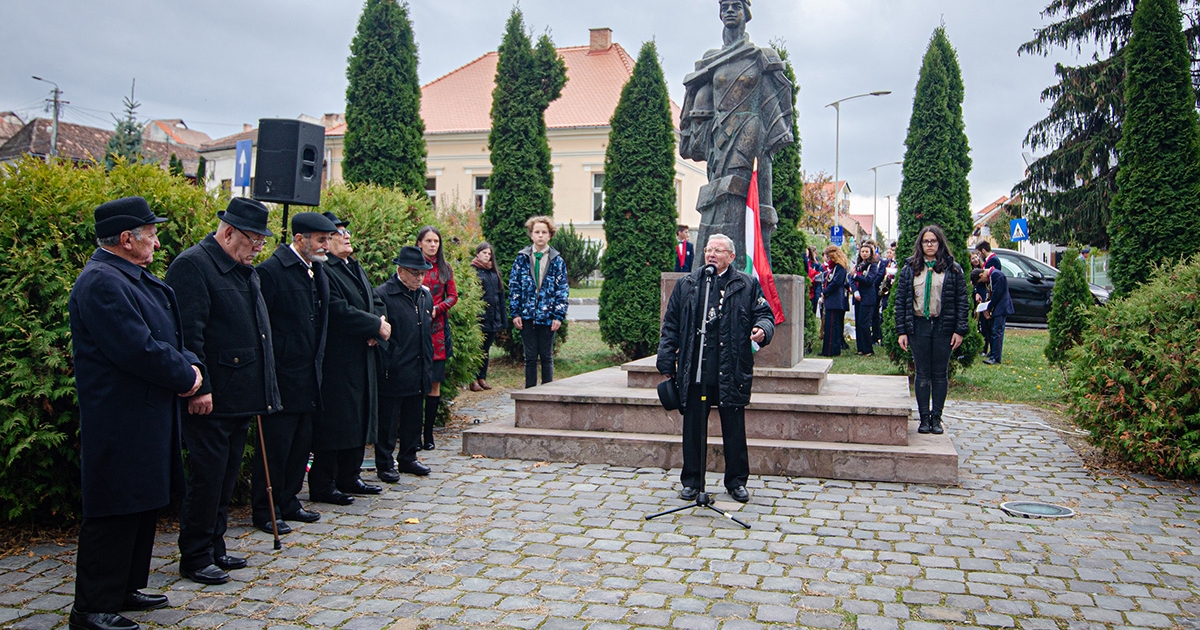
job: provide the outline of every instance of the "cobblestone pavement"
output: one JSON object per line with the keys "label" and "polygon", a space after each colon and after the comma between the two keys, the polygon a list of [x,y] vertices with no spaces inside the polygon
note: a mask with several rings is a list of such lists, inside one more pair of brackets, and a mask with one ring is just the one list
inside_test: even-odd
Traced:
{"label": "cobblestone pavement", "polygon": [[[159,536],[150,588],[170,595],[171,608],[130,616],[149,627],[250,628],[341,627],[346,629],[496,627],[597,630],[630,628],[739,629],[795,627],[925,630],[935,628],[1200,628],[1200,504],[1197,487],[1124,476],[1090,474],[1054,430],[1029,424],[1040,419],[1034,410],[979,403],[951,403],[948,424],[961,457],[960,488],[781,477],[751,477],[751,504],[722,503],[752,525],[749,531],[707,511],[688,511],[647,522],[644,515],[677,506],[677,471],[471,458],[441,447],[425,458],[435,471],[429,478],[406,477],[377,498],[361,498],[351,507],[317,505],[323,520],[298,526],[274,552],[270,537],[239,522],[230,529],[231,551],[246,556],[250,565],[223,586],[201,586],[179,578],[174,535]],[[0,560],[0,628],[62,628],[73,597],[73,547],[44,546]],[[1000,502],[1031,498],[1071,507],[1078,515],[1060,520],[1014,518],[997,509]],[[501,397],[457,410],[463,415],[512,412]]]}

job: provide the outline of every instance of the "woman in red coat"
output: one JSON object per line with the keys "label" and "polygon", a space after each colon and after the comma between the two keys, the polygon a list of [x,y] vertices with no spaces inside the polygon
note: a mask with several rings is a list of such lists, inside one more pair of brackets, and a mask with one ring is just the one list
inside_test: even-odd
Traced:
{"label": "woman in red coat", "polygon": [[423,285],[430,290],[433,298],[432,325],[432,337],[434,353],[432,386],[425,402],[423,429],[423,449],[434,450],[433,428],[440,402],[440,386],[445,377],[446,362],[453,354],[451,336],[448,323],[448,311],[459,300],[452,271],[443,254],[440,233],[434,226],[425,226],[418,231],[417,245],[432,268],[425,273]]}

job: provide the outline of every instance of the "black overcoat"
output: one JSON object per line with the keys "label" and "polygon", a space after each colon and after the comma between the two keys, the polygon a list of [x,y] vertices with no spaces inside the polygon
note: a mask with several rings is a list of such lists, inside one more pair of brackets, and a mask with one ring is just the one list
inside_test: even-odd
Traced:
{"label": "black overcoat", "polygon": [[485,333],[496,333],[508,327],[506,296],[494,263],[491,269],[474,267],[482,286],[485,309],[480,316],[481,331]]}
{"label": "black overcoat", "polygon": [[377,346],[368,346],[368,340],[373,339],[386,345],[378,336],[381,316],[386,314],[383,302],[374,296],[367,276],[355,260],[343,261],[332,254],[323,266],[328,274],[330,290],[328,339],[323,368],[322,396],[325,407],[313,424],[313,445],[320,450],[338,450],[362,447],[376,435],[378,418],[377,395]]}
{"label": "black overcoat", "polygon": [[[753,375],[753,350],[750,338],[752,328],[760,327],[766,335],[760,346],[769,345],[774,333],[774,315],[756,279],[742,272],[730,270],[735,275],[727,282],[718,321],[720,348],[718,386],[719,403],[720,407],[735,407],[748,405],[750,399]],[[685,403],[695,375],[694,341],[699,333],[699,323],[696,317],[703,299],[703,268],[679,279],[670,297],[662,325],[656,365],[660,374],[674,374],[680,401]]]}
{"label": "black overcoat", "polygon": [[180,441],[180,394],[191,390],[196,378],[191,365],[200,365],[199,359],[184,347],[178,307],[172,289],[145,269],[99,248],[79,275],[68,302],[76,385],[80,414],[83,515],[88,518],[132,514],[167,506],[172,488],[180,488],[183,480]]}
{"label": "black overcoat", "polygon": [[313,262],[311,271],[288,244],[282,243],[269,258],[258,266],[262,287],[262,294],[270,316],[277,381],[283,408],[286,413],[303,413],[319,411],[322,406],[321,390],[322,366],[325,351],[330,288],[325,270],[320,262]]}
{"label": "black overcoat", "polygon": [[261,323],[255,312],[262,299],[257,272],[251,267],[240,263],[229,257],[211,233],[198,244],[187,249],[172,261],[163,280],[175,291],[180,307],[185,344],[205,365],[204,382],[197,394],[213,394],[213,417],[239,417],[270,414],[281,410],[280,395],[276,382],[270,325],[264,306]]}
{"label": "black overcoat", "polygon": [[410,292],[394,273],[385,283],[375,288],[374,292],[385,304],[388,318],[393,327],[391,342],[388,349],[383,355],[383,373],[380,378],[379,396],[396,398],[430,393],[432,383],[432,316],[433,300],[430,292],[425,286]]}

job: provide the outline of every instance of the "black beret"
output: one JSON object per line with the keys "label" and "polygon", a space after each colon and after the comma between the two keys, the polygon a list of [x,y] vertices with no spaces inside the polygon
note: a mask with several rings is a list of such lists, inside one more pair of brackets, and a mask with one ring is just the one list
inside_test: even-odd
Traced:
{"label": "black beret", "polygon": [[320,213],[310,212],[296,213],[292,218],[291,225],[293,234],[302,234],[318,232],[332,233],[337,231],[337,226],[331,221]]}
{"label": "black beret", "polygon": [[95,226],[97,238],[107,238],[144,225],[162,223],[170,219],[163,217],[157,217],[150,209],[145,199],[137,196],[131,196],[107,202],[97,207],[94,211]]}

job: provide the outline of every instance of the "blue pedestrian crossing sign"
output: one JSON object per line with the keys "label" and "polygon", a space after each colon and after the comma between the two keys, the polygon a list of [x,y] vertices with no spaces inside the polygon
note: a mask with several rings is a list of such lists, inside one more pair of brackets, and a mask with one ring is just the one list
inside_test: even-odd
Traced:
{"label": "blue pedestrian crossing sign", "polygon": [[1029,240],[1029,233],[1027,219],[1023,218],[1018,218],[1010,221],[1010,235],[1009,240],[1015,242]]}
{"label": "blue pedestrian crossing sign", "polygon": [[251,157],[253,141],[248,139],[236,142],[235,157],[235,176],[233,186],[245,187],[250,185]]}
{"label": "blue pedestrian crossing sign", "polygon": [[844,228],[841,226],[832,226],[830,232],[831,243],[834,245],[841,246],[843,242],[844,232]]}

